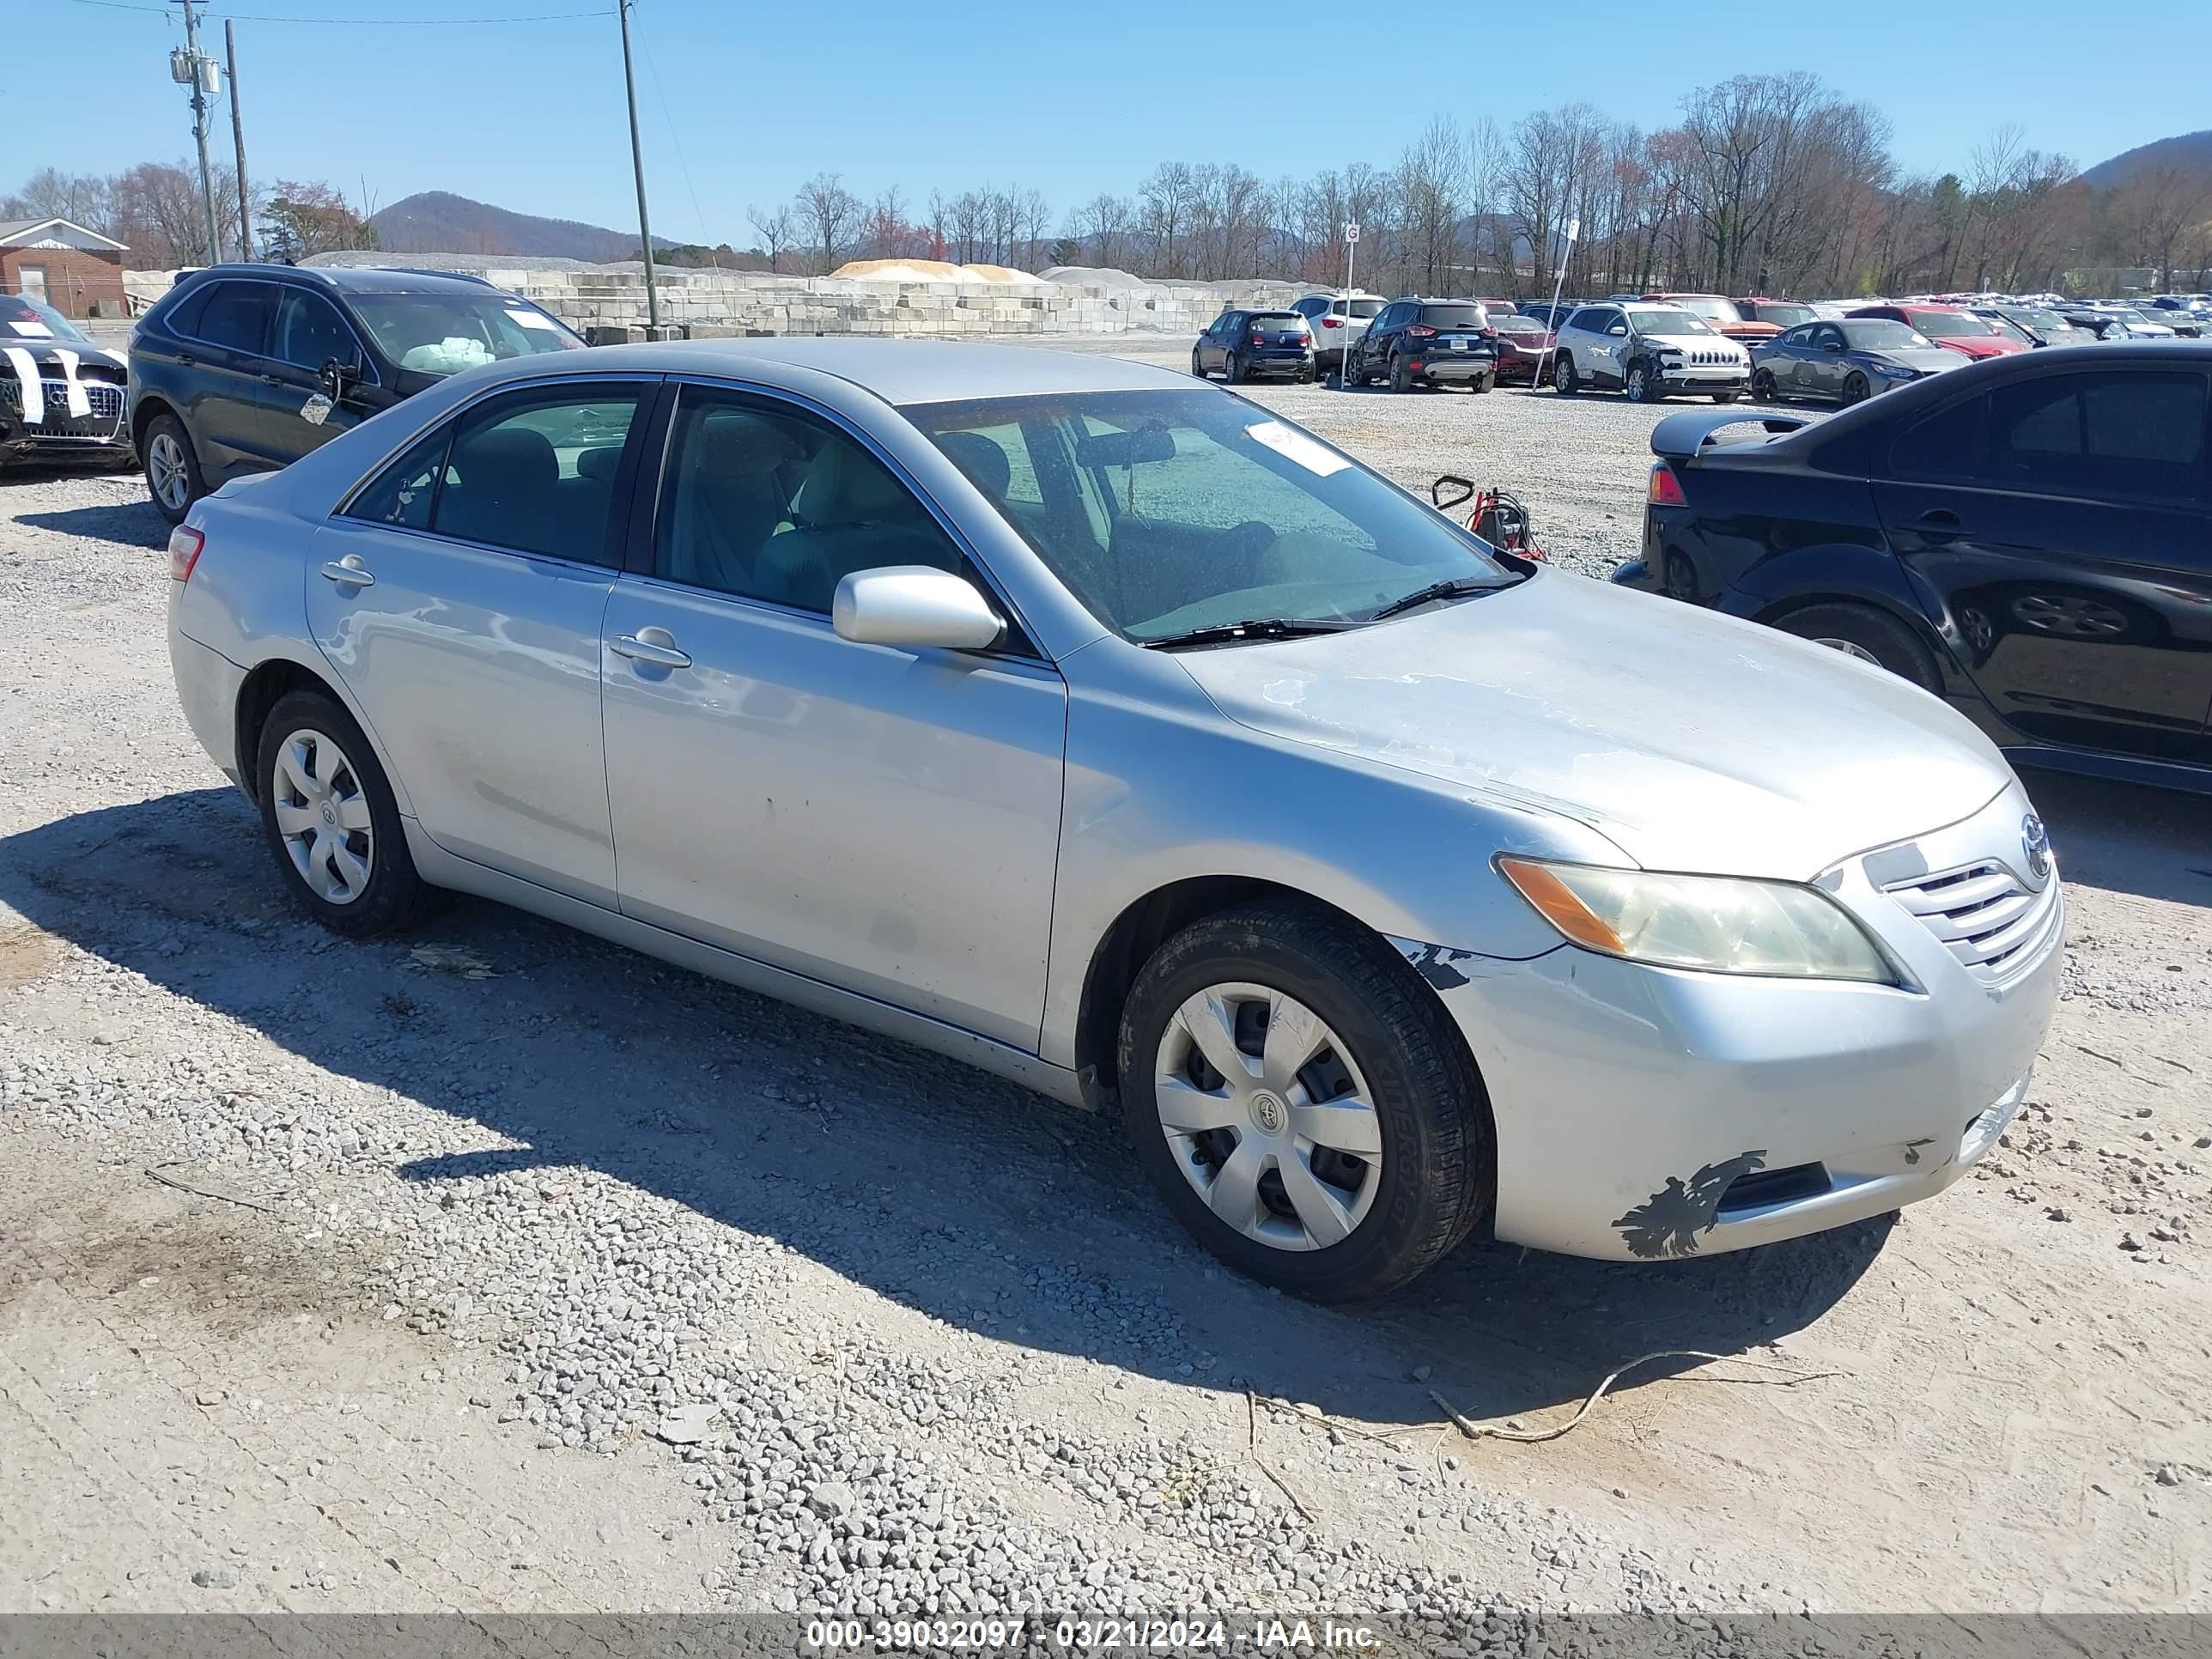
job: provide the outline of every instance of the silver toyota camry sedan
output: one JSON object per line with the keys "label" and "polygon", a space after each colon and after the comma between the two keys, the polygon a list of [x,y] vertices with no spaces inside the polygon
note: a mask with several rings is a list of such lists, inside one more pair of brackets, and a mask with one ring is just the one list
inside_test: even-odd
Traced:
{"label": "silver toyota camry sedan", "polygon": [[171,543],[173,671],[197,737],[255,804],[277,869],[309,912],[348,937],[407,928],[434,889],[474,892],[971,1062],[1072,1103],[1122,1113],[1136,1159],[1197,1238],[1245,1273],[1317,1298],[1368,1295],[1407,1281],[1472,1233],[1593,1257],[1652,1258],[1735,1249],[1853,1222],[1937,1193],[1990,1149],[2020,1105],[2057,988],[2063,902],[2043,826],[1998,751],[1937,698],[1836,652],[1503,555],[1336,448],[1227,391],[1109,358],[965,344],[803,340],[619,348],[522,359],[459,374],[272,475],[232,483],[199,505]]}

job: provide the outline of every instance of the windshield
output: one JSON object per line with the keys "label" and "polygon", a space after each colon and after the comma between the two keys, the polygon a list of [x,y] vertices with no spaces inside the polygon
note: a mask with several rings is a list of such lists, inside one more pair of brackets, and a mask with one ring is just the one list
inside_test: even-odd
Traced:
{"label": "windshield", "polygon": [[2171,327],[2171,319],[2161,316],[2159,313],[2141,307],[2134,307],[2132,319],[2140,319],[2143,321],[2161,327]]}
{"label": "windshield", "polygon": [[1884,319],[1851,319],[1838,324],[1852,349],[1875,351],[1929,347],[1933,342],[1902,323]]}
{"label": "windshield", "polygon": [[441,374],[454,373],[493,361],[580,347],[584,342],[550,315],[517,299],[488,291],[483,295],[456,294],[360,294],[349,296],[351,307],[383,350],[402,368]]}
{"label": "windshield", "polygon": [[1655,336],[1692,335],[1712,331],[1697,314],[1671,305],[1668,307],[1630,310],[1628,314],[1638,333]]}
{"label": "windshield", "polygon": [[1754,305],[1758,320],[1785,328],[1794,327],[1817,319],[1812,307],[1806,305],[1759,302]]}
{"label": "windshield", "polygon": [[1383,606],[1435,581],[1462,580],[1492,588],[1520,580],[1472,534],[1319,440],[1216,390],[1081,392],[907,407],[903,411],[982,491],[1059,579],[1103,624],[1138,642],[1259,618],[1362,623]]}
{"label": "windshield", "polygon": [[93,343],[58,312],[42,301],[24,295],[0,295],[0,341],[54,338],[88,347]]}
{"label": "windshield", "polygon": [[2045,334],[2075,331],[2074,325],[2055,313],[2040,310],[2015,310],[2004,313],[2007,317],[2037,332]]}
{"label": "windshield", "polygon": [[1486,314],[1478,304],[1425,304],[1419,307],[1418,319],[1420,324],[1439,330],[1479,330],[1486,326]]}
{"label": "windshield", "polygon": [[1916,311],[1909,313],[1911,325],[1923,334],[1933,337],[1986,337],[1997,331],[1992,324],[1961,313],[1931,311]]}
{"label": "windshield", "polygon": [[1726,301],[1717,296],[1686,296],[1669,300],[1668,303],[1706,319],[1734,323],[1741,320],[1734,307]]}

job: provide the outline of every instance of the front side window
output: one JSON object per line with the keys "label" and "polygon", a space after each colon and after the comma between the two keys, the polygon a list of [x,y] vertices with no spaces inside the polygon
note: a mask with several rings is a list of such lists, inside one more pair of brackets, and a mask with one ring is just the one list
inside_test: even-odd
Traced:
{"label": "front side window", "polygon": [[1187,391],[1073,393],[909,407],[902,412],[963,469],[970,436],[1020,430],[1040,487],[1041,507],[1004,514],[1060,580],[1103,624],[1139,643],[1255,618],[1357,623],[1406,594],[1441,580],[1465,580],[1479,589],[1503,587],[1519,579],[1479,541],[1431,509],[1309,434],[1218,392]]}
{"label": "front side window", "polygon": [[622,455],[648,388],[632,382],[556,385],[497,399],[464,419],[455,432],[442,483],[436,492],[431,527],[436,534],[535,555],[596,564],[618,563],[611,514]]}
{"label": "front side window", "polygon": [[[826,615],[843,575],[887,565],[926,565],[957,572],[966,568],[961,550],[913,492],[876,456],[842,429],[794,409],[737,394],[685,387],[672,426],[656,525],[654,573],[668,580]],[[1012,489],[1012,453],[1000,450],[1010,476],[1000,485],[994,471],[973,447],[966,454],[947,452],[985,491]],[[981,434],[980,440],[999,451],[994,434]]]}
{"label": "front side window", "polygon": [[256,356],[264,352],[274,295],[268,283],[225,281],[216,285],[199,310],[193,331],[197,338],[213,345]]}
{"label": "front side window", "polygon": [[483,293],[356,293],[349,298],[352,310],[384,353],[401,368],[436,374],[452,374],[487,362],[550,351],[581,348],[584,342],[549,314],[520,300],[488,289]]}
{"label": "front side window", "polygon": [[327,361],[350,366],[358,361],[361,353],[352,334],[333,307],[321,296],[301,289],[287,288],[277,307],[276,333],[270,355],[283,362],[308,371],[319,371]]}
{"label": "front side window", "polygon": [[1791,329],[1780,337],[1776,344],[1801,349],[1814,344],[1814,331],[1811,328],[1800,327]]}

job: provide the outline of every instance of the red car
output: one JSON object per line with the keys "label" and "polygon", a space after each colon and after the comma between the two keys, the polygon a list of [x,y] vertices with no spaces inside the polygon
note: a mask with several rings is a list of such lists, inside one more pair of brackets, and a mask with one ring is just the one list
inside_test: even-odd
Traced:
{"label": "red car", "polygon": [[1719,295],[1682,292],[1650,292],[1640,296],[1645,301],[1673,303],[1698,315],[1716,331],[1747,347],[1778,337],[1784,329],[1775,324],[1743,317],[1731,301]]}
{"label": "red car", "polygon": [[1555,334],[1535,319],[1515,313],[1501,315],[1492,314],[1491,319],[1497,354],[1496,384],[1540,384],[1541,368],[1547,353],[1555,343]]}
{"label": "red car", "polygon": [[1961,308],[1939,305],[1910,303],[1863,307],[1848,313],[1849,317],[1881,319],[1904,323],[1936,343],[1972,359],[2006,356],[2030,349],[2025,342],[2008,337],[1989,322]]}

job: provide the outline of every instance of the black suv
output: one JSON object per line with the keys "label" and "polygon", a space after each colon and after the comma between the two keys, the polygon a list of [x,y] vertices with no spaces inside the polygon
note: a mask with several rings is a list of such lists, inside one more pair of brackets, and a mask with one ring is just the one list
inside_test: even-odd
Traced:
{"label": "black suv", "polygon": [[284,466],[341,431],[456,371],[499,359],[583,346],[583,340],[537,305],[471,277],[405,270],[239,265],[214,266],[184,276],[135,326],[129,344],[130,427],[155,506],[171,524],[181,522],[194,501],[231,477]]}
{"label": "black suv", "polygon": [[1361,338],[1349,348],[1344,378],[1348,386],[1367,386],[1378,377],[1386,379],[1394,392],[1408,392],[1419,386],[1464,385],[1474,392],[1487,392],[1495,386],[1498,358],[1485,307],[1479,301],[1431,298],[1405,298],[1393,301],[1371,320]]}

